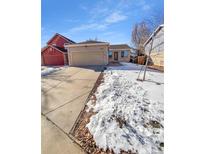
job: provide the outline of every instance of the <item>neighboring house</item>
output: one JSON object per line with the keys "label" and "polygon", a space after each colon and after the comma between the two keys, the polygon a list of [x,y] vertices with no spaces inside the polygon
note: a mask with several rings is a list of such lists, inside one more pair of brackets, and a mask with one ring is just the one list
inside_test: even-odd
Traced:
{"label": "neighboring house", "polygon": [[69,65],[74,66],[96,65],[106,65],[110,62],[129,62],[130,60],[130,48],[129,46],[125,44],[113,45],[109,45],[109,43],[108,42],[92,41],[84,41],[86,42],[82,42],[74,44],[66,44],[66,49],[67,47],[68,53]]}
{"label": "neighboring house", "polygon": [[150,55],[152,63],[157,66],[164,66],[164,25],[160,25],[152,34],[149,38],[144,44],[145,51],[146,55],[148,55],[151,47],[152,41],[152,37],[153,39],[153,43],[151,53]]}
{"label": "neighboring house", "polygon": [[108,51],[109,43],[105,42],[95,41],[84,41],[86,42],[82,42],[74,44],[67,44],[65,45],[68,51],[69,63],[69,65],[73,66],[77,66],[94,65],[107,65],[108,63]]}
{"label": "neighboring house", "polygon": [[131,48],[126,44],[117,44],[115,45],[111,45],[109,46],[108,57],[109,57],[108,60],[110,62],[130,62],[130,56]]}
{"label": "neighboring house", "polygon": [[65,42],[67,44],[74,44],[75,42],[57,33],[47,42],[47,46],[41,49],[41,61],[42,65],[67,65],[68,63],[68,58],[67,51],[64,46]]}

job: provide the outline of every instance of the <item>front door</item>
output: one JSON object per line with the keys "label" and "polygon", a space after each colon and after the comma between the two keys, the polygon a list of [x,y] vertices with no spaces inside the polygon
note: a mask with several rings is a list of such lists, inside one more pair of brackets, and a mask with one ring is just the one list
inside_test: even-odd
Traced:
{"label": "front door", "polygon": [[118,52],[114,52],[114,60],[118,61]]}

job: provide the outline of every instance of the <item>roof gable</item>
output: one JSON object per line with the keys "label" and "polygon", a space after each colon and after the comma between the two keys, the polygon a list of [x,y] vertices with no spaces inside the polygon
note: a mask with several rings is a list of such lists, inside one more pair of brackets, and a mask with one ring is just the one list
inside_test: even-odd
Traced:
{"label": "roof gable", "polygon": [[47,45],[47,46],[42,48],[41,51],[42,52],[43,52],[48,48],[50,47],[55,49],[59,51],[60,52],[65,53],[63,54],[67,53],[67,50],[63,48],[51,45]]}
{"label": "roof gable", "polygon": [[67,42],[65,43],[70,43],[74,44],[75,42],[62,35],[58,33],[57,33],[46,43],[49,44],[51,42],[58,36],[64,40]]}

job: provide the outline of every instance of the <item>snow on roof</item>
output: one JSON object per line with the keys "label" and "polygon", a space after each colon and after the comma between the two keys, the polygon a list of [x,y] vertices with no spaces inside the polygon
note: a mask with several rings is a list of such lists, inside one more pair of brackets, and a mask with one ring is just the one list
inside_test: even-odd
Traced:
{"label": "snow on roof", "polygon": [[56,36],[59,36],[68,42],[75,43],[75,42],[64,36],[58,33],[56,33],[47,43],[47,44],[53,40]]}

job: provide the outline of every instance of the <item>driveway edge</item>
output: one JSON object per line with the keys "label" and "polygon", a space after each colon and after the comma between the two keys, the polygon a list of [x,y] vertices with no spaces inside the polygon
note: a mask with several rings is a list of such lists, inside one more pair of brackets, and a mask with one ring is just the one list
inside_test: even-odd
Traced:
{"label": "driveway edge", "polygon": [[102,70],[97,79],[94,86],[93,87],[88,96],[85,102],[83,107],[82,108],[82,109],[77,118],[71,129],[68,134],[69,138],[74,142],[83,150],[84,150],[82,147],[82,145],[77,138],[75,138],[73,134],[76,127],[79,123],[79,119],[80,119],[82,115],[87,103],[95,90],[96,90],[98,86],[97,83],[101,80],[101,76],[103,75],[104,70]]}

